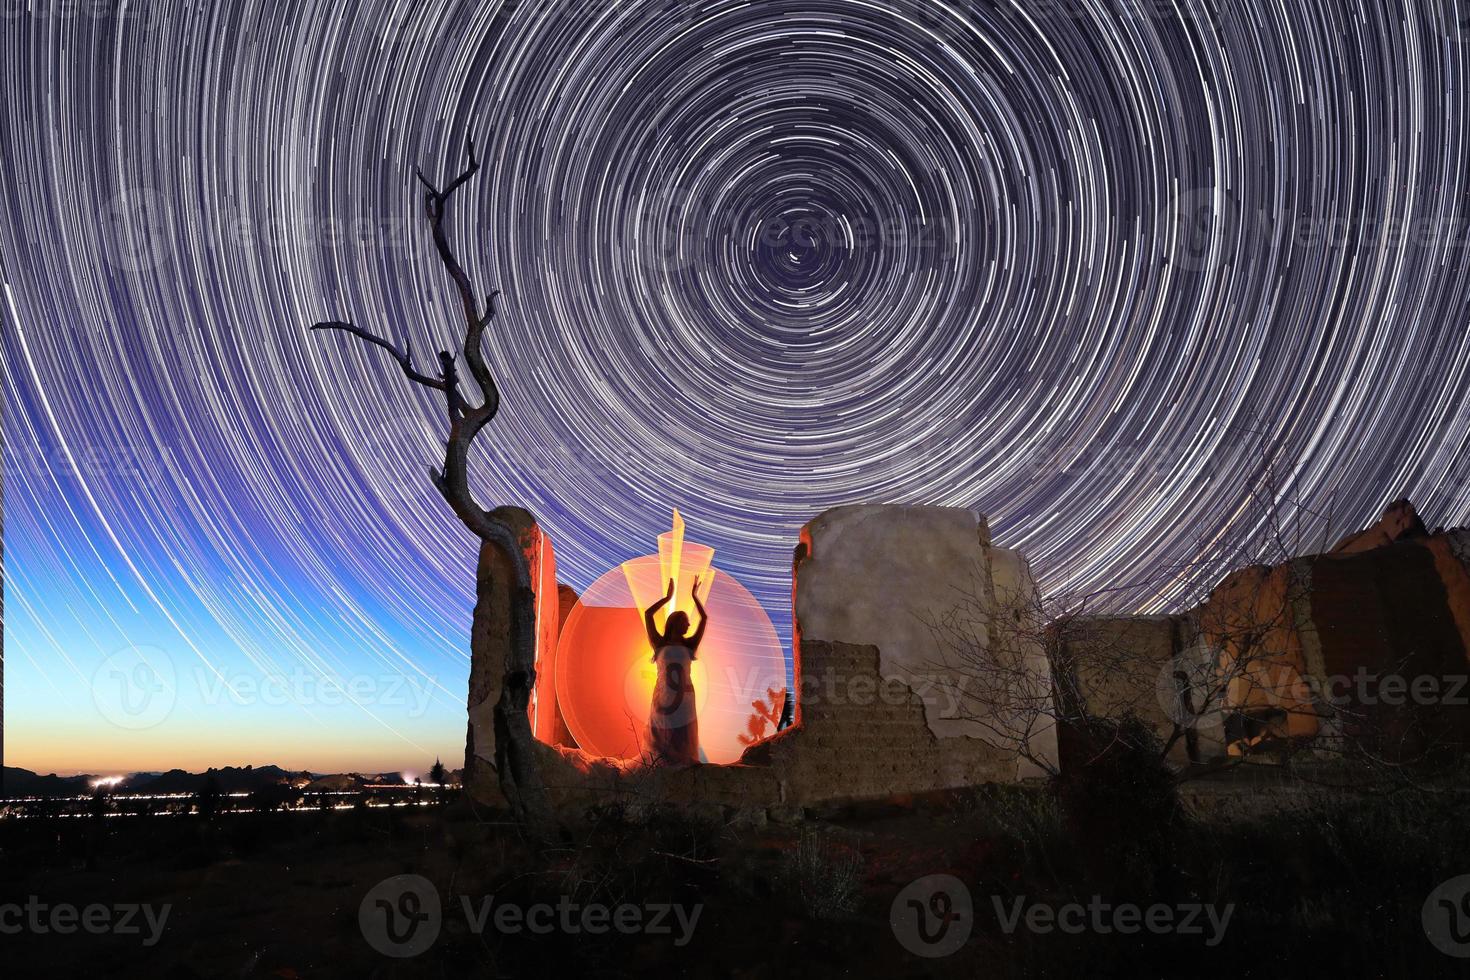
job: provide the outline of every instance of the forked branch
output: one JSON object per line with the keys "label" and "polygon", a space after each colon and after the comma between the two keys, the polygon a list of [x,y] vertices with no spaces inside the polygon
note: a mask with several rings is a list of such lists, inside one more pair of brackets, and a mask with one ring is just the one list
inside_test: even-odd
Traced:
{"label": "forked branch", "polygon": [[461,299],[465,319],[463,354],[470,373],[483,398],[478,405],[470,405],[460,389],[454,354],[440,350],[438,377],[415,369],[408,345],[399,346],[347,321],[323,321],[311,329],[342,331],[389,352],[411,382],[444,393],[448,422],[442,466],[430,470],[434,484],[459,519],[476,535],[499,550],[511,569],[509,642],[500,698],[495,707],[496,753],[500,784],[520,822],[540,837],[551,831],[552,819],[534,754],[534,741],[526,711],[535,682],[535,605],[528,558],[514,529],[477,503],[468,485],[468,455],[475,438],[498,413],[501,398],[481,349],[485,328],[494,317],[496,292],[489,293],[481,310],[467,274],[450,247],[444,223],[446,207],[452,195],[480,170],[472,141],[468,142],[469,166],[440,190],[416,167],[415,174],[426,189],[426,204],[436,249]]}
{"label": "forked branch", "polygon": [[448,385],[443,378],[436,378],[420,373],[413,367],[411,354],[406,344],[401,348],[349,322],[339,321],[323,321],[313,325],[310,330],[336,330],[348,333],[389,352],[399,364],[407,378],[415,383],[440,391],[447,391]]}
{"label": "forked branch", "polygon": [[[509,553],[519,553],[519,545],[509,528],[490,519],[485,509],[476,502],[468,486],[468,458],[471,445],[482,430],[499,413],[500,395],[482,352],[484,330],[495,315],[498,290],[488,293],[483,310],[478,307],[470,280],[448,242],[444,220],[447,205],[453,194],[478,172],[480,166],[472,141],[468,141],[469,166],[440,190],[416,167],[415,174],[426,189],[426,204],[437,251],[461,298],[465,319],[464,356],[471,375],[483,397],[478,407],[469,405],[460,389],[454,355],[440,350],[437,378],[415,369],[407,344],[401,347],[347,321],[326,321],[315,324],[311,329],[343,331],[390,352],[409,381],[444,393],[449,422],[443,466],[430,472],[434,483],[461,521],[477,535],[504,548]],[[529,571],[517,565],[518,587],[530,588]]]}
{"label": "forked branch", "polygon": [[485,328],[495,315],[495,301],[498,291],[493,291],[486,296],[483,310],[479,307],[474,289],[467,274],[449,244],[444,222],[446,207],[453,194],[479,171],[480,166],[472,140],[467,140],[468,167],[448,183],[442,192],[417,167],[414,174],[426,189],[425,200],[436,249],[459,294],[465,320],[464,354],[471,376],[484,395],[484,403],[492,418],[498,406],[499,394],[484,358],[481,344]]}

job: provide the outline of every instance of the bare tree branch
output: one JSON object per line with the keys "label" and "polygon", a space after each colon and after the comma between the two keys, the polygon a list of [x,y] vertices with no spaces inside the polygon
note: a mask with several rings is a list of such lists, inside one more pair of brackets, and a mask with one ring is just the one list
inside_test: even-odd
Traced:
{"label": "bare tree branch", "polygon": [[477,502],[468,485],[468,457],[475,439],[499,411],[500,395],[481,350],[485,327],[495,315],[495,290],[486,295],[484,311],[479,310],[470,279],[450,247],[444,223],[446,207],[452,195],[479,171],[473,141],[467,141],[469,166],[439,191],[417,167],[414,174],[426,189],[426,204],[436,249],[460,296],[464,315],[464,358],[483,399],[478,406],[469,405],[460,389],[455,355],[440,350],[438,378],[416,371],[406,344],[403,348],[345,321],[323,321],[310,329],[343,331],[390,352],[410,381],[444,393],[449,427],[442,466],[429,471],[435,486],[465,527],[500,551],[513,573],[510,585],[510,647],[506,657],[500,697],[494,709],[496,767],[500,785],[520,825],[544,841],[555,826],[539,772],[527,709],[536,678],[535,645],[537,630],[535,600],[528,558],[515,530]]}
{"label": "bare tree branch", "polygon": [[436,249],[460,297],[466,325],[463,353],[472,378],[483,393],[488,422],[498,410],[499,394],[483,355],[482,342],[485,328],[494,316],[497,291],[487,294],[484,311],[479,309],[475,292],[467,274],[451,249],[444,223],[447,204],[454,193],[479,170],[480,164],[476,156],[472,140],[467,140],[468,166],[441,191],[416,168],[415,174],[426,189],[425,201],[432,228]]}
{"label": "bare tree branch", "polygon": [[310,329],[314,331],[323,330],[335,330],[345,332],[388,351],[399,364],[407,378],[417,384],[445,392],[447,387],[445,381],[425,375],[414,369],[410,353],[406,343],[402,349],[391,343],[349,322],[337,321],[325,321],[314,324]]}

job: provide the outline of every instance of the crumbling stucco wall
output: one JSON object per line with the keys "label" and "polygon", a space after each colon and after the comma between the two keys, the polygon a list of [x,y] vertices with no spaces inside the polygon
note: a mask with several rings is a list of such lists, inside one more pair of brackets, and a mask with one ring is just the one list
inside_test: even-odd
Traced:
{"label": "crumbling stucco wall", "polygon": [[[882,682],[897,682],[918,694],[926,737],[936,738],[944,751],[966,756],[972,749],[965,741],[979,741],[1004,751],[1014,762],[1005,779],[1039,776],[1057,760],[1050,681],[1034,584],[1023,556],[992,545],[984,517],[968,509],[932,506],[860,505],[830,509],[803,527],[794,565],[794,644],[802,675],[799,709],[804,720],[815,691],[866,684],[869,670],[857,670],[851,658],[833,658],[823,647],[824,674],[813,673],[812,652],[821,643],[877,648],[876,677]],[[854,731],[829,734],[862,746],[848,766],[863,766],[879,748]],[[863,715],[854,713],[847,721],[859,727]],[[894,732],[896,747],[911,743]],[[957,772],[969,765],[956,760]]]}
{"label": "crumbling stucco wall", "polygon": [[[1236,570],[1225,577],[1201,606],[1175,617],[1108,617],[1074,620],[1058,626],[1057,666],[1064,719],[1081,709],[1094,717],[1114,718],[1131,709],[1166,740],[1174,729],[1164,677],[1171,672],[1194,679],[1196,688],[1226,688],[1169,755],[1174,762],[1208,762],[1252,744],[1288,739],[1325,757],[1342,757],[1345,738],[1370,740],[1372,753],[1409,760],[1426,751],[1470,746],[1470,707],[1453,693],[1463,686],[1470,640],[1470,531],[1428,532],[1407,502],[1392,504],[1377,524],[1342,541],[1328,553]],[[1063,760],[1066,765],[1069,744],[1063,733]]]}

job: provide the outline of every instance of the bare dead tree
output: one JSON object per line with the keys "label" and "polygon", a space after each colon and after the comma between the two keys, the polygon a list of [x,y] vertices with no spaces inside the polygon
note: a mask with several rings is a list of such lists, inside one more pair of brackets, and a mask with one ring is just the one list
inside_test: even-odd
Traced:
{"label": "bare dead tree", "polygon": [[445,227],[446,210],[452,196],[480,170],[472,139],[467,141],[468,166],[440,190],[416,167],[415,175],[425,189],[425,204],[436,250],[458,293],[464,314],[463,357],[481,400],[474,405],[462,390],[454,353],[439,350],[437,375],[419,372],[406,342],[401,346],[348,321],[324,321],[311,326],[312,331],[342,331],[389,352],[410,382],[443,394],[448,427],[442,465],[430,468],[431,481],[462,523],[483,541],[498,549],[511,569],[510,643],[500,695],[494,709],[497,779],[518,823],[537,838],[550,837],[554,822],[534,753],[534,738],[527,711],[535,683],[536,613],[528,559],[514,529],[499,519],[476,500],[468,485],[468,457],[475,439],[496,416],[500,406],[500,394],[481,348],[487,327],[496,315],[497,290],[485,295],[482,306],[468,276],[451,249]]}

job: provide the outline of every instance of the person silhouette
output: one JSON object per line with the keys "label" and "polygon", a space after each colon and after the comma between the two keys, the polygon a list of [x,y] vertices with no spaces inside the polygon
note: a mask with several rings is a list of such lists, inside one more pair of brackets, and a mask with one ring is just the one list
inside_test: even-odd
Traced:
{"label": "person silhouette", "polygon": [[671,578],[666,595],[646,609],[644,616],[648,639],[653,652],[652,659],[658,670],[649,716],[649,743],[651,754],[656,762],[677,765],[693,764],[699,761],[698,721],[690,669],[708,622],[708,615],[698,595],[700,580],[696,578],[690,593],[702,620],[693,635],[687,635],[690,624],[688,614],[677,610],[668,616],[663,633],[659,633],[655,623],[655,613],[674,598],[675,584]]}

